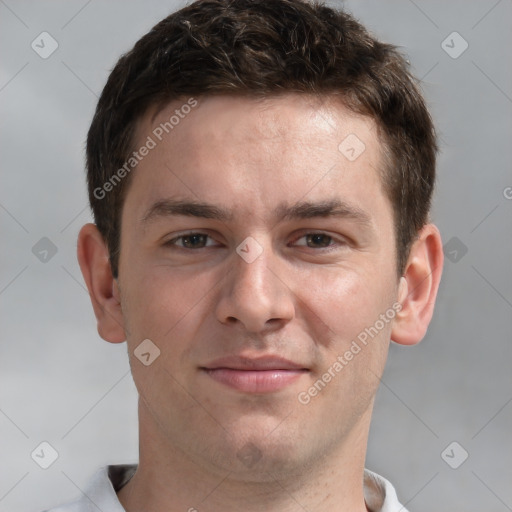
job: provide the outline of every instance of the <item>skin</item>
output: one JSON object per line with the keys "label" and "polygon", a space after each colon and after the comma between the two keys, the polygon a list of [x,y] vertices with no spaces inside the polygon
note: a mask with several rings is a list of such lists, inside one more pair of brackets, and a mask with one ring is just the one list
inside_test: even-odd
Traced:
{"label": "skin", "polygon": [[[118,495],[127,512],[263,510],[271,511],[365,511],[362,478],[373,401],[385,364],[390,340],[409,346],[422,340],[431,319],[443,265],[442,241],[435,225],[425,224],[413,246],[403,276],[397,276],[392,208],[380,181],[382,150],[374,120],[352,114],[337,100],[288,94],[263,100],[221,96],[199,99],[199,104],[137,165],[123,206],[119,279],[113,280],[105,244],[93,223],[83,226],[78,239],[78,259],[92,299],[100,336],[111,343],[127,342],[133,377],[139,393],[140,462],[136,474]],[[239,391],[214,380],[200,368],[220,357],[239,355],[255,358],[270,354],[284,357],[307,369],[294,382],[275,392],[258,394]],[[309,389],[365,329],[373,325],[398,300],[402,308],[307,405],[299,402],[298,394]],[[300,201],[321,202],[333,199],[343,200],[368,215],[367,225],[347,217],[278,218],[274,209]],[[144,221],[150,206],[166,198],[210,203],[234,213],[230,221],[178,215],[155,215]],[[139,123],[135,147],[141,146],[153,130],[185,102],[177,101],[158,112],[150,110]],[[351,162],[337,148],[350,133],[365,143],[364,153]],[[146,367],[133,354],[143,339],[149,339],[160,349],[160,356]],[[235,250],[247,236],[254,238],[264,251],[249,264]],[[193,239],[198,248],[183,247],[191,238],[163,244],[191,231],[209,235]],[[305,236],[317,232],[326,235],[315,238]]]}

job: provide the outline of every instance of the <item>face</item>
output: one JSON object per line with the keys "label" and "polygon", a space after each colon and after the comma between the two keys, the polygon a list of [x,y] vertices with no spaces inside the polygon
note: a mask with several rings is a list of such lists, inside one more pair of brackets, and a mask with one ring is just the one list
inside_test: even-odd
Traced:
{"label": "face", "polygon": [[[288,95],[262,100],[219,96],[199,99],[192,109],[181,108],[187,101],[175,102],[157,113],[149,112],[138,126],[137,149],[151,138],[155,143],[134,169],[122,212],[121,255],[119,265],[119,288],[133,375],[141,397],[141,421],[151,424],[162,446],[177,448],[191,460],[213,468],[236,468],[239,474],[299,469],[342,447],[368,426],[372,402],[385,362],[398,292],[392,208],[381,185],[381,146],[374,121],[354,115],[333,99],[320,102],[308,96]],[[147,366],[134,355],[142,341],[150,340],[145,350]],[[178,110],[182,114],[167,134],[161,127]]]}

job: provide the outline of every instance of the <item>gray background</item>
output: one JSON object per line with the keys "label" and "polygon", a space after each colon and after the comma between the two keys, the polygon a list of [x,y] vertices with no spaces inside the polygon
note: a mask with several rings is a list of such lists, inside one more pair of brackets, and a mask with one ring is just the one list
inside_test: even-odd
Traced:
{"label": "gray background", "polygon": [[[2,236],[0,287],[0,461],[0,512],[37,511],[78,495],[93,471],[101,465],[137,460],[136,392],[130,376],[125,344],[113,345],[101,340],[75,256],[77,231],[89,220],[83,166],[84,141],[97,98],[115,61],[151,26],[184,3],[167,1],[28,1],[0,0],[0,93],[2,185],[0,189],[0,217]],[[424,341],[412,348],[393,346],[378,397],[370,436],[367,466],[392,480],[402,501],[412,511],[512,511],[512,373],[510,369],[512,350],[512,199],[512,104],[512,1],[346,1],[345,6],[378,36],[403,48],[420,78],[440,134],[439,178],[432,219],[441,229],[447,257],[434,318]],[[58,450],[59,458],[45,471],[30,456],[43,440]],[[30,46],[42,31],[48,31],[60,46],[51,56],[43,60]],[[43,262],[31,249],[43,237],[50,238],[58,252]],[[442,451],[455,440],[458,444],[443,460]],[[456,58],[465,43],[453,33],[458,32],[470,46]],[[456,469],[449,467],[461,462],[465,449],[470,457]]]}

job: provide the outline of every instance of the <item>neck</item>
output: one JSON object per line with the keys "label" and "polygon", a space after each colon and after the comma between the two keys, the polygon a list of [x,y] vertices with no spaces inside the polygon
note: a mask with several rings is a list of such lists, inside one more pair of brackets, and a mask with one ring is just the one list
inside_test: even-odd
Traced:
{"label": "neck", "polygon": [[362,416],[341,445],[330,447],[327,453],[313,462],[300,465],[294,474],[278,475],[267,472],[267,478],[242,478],[235,472],[214,470],[194,461],[178,447],[172,445],[144,407],[139,405],[139,416],[140,455],[138,468],[134,476],[118,493],[118,498],[127,512],[150,510],[154,512],[223,512],[230,510],[281,512],[307,510],[367,512],[363,495],[363,475],[366,446],[371,414],[371,407]]}

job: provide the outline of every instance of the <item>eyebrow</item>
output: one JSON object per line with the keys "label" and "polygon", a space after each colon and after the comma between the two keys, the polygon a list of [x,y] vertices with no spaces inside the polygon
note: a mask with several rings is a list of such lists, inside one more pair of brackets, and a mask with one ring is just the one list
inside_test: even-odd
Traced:
{"label": "eyebrow", "polygon": [[[288,220],[318,218],[345,218],[354,221],[364,227],[371,228],[373,224],[370,215],[360,208],[337,198],[318,202],[301,201],[291,205],[282,202],[274,211],[275,220]],[[232,220],[235,216],[233,212],[222,207],[193,200],[183,200],[168,198],[156,201],[146,212],[140,221],[145,225],[160,218],[176,216],[185,216],[226,221]]]}
{"label": "eyebrow", "polygon": [[164,199],[156,202],[147,210],[141,220],[144,225],[159,218],[174,216],[186,216],[219,220],[224,221],[232,220],[234,214],[223,208],[210,204],[193,201],[170,199]]}
{"label": "eyebrow", "polygon": [[290,206],[283,204],[276,209],[276,217],[281,220],[307,219],[311,218],[324,217],[344,218],[352,220],[363,226],[370,227],[373,225],[370,215],[360,208],[339,199],[324,200],[326,201],[314,202],[302,201]]}

